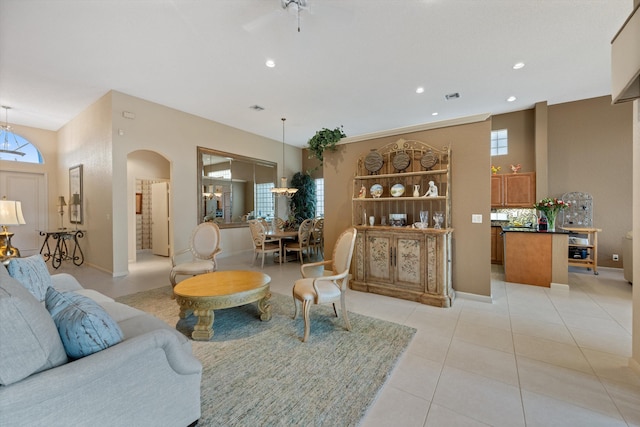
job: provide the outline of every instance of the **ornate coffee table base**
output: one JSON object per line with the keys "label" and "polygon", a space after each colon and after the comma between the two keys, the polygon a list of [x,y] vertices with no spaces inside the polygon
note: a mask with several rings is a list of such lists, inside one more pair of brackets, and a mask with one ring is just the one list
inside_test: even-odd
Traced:
{"label": "ornate coffee table base", "polygon": [[256,301],[262,322],[271,320],[271,306],[269,302],[271,296],[269,285],[265,284],[258,288],[233,294],[217,296],[195,296],[189,297],[176,295],[176,301],[180,307],[180,318],[185,319],[191,312],[196,316],[198,320],[192,333],[192,339],[196,340],[207,341],[213,337],[214,310],[242,306]]}

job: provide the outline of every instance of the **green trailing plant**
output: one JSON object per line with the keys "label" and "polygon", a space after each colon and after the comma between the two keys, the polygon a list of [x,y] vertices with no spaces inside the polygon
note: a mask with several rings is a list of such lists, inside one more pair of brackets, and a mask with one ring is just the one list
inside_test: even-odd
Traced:
{"label": "green trailing plant", "polygon": [[308,142],[308,148],[311,155],[309,158],[317,158],[322,166],[323,163],[325,150],[336,151],[336,143],[347,135],[343,132],[343,127],[341,126],[331,130],[332,129],[323,128],[315,133],[315,134]]}
{"label": "green trailing plant", "polygon": [[295,216],[295,220],[298,224],[305,220],[305,219],[314,218],[316,214],[316,186],[315,181],[308,173],[296,172],[292,178],[291,182],[291,186],[298,189],[291,199],[290,204],[290,212]]}

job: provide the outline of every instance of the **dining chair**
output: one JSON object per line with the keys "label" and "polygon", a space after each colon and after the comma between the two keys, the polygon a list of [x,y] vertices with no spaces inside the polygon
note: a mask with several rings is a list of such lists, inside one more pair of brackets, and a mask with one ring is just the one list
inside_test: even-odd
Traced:
{"label": "dining chair", "polygon": [[311,260],[309,252],[310,250],[310,245],[312,222],[314,221],[311,219],[305,219],[300,225],[298,231],[298,238],[296,241],[286,242],[284,248],[285,253],[289,251],[298,252],[299,256],[300,263],[302,264],[304,259],[304,254],[305,250],[310,261]]}
{"label": "dining chair", "polygon": [[285,220],[279,217],[275,217],[272,221],[272,229],[275,231],[284,231],[285,227]]}
{"label": "dining chair", "polygon": [[[216,258],[222,251],[220,247],[220,232],[218,226],[212,222],[204,222],[194,228],[191,235],[189,248],[184,249],[174,253],[171,257],[172,267],[170,273],[170,280],[172,287],[176,287],[176,276],[181,275],[188,275],[193,276],[216,271],[217,267]],[[178,263],[179,256],[190,252],[192,256],[190,261]]]}
{"label": "dining chair", "polygon": [[262,254],[262,262],[261,267],[264,268],[264,264],[265,254],[270,253],[274,254],[278,252],[280,260],[280,265],[282,262],[282,247],[281,240],[269,238],[263,224],[258,220],[250,220],[248,221],[254,248],[254,254],[252,265],[254,264],[259,254]]}
{"label": "dining chair", "polygon": [[[293,288],[293,296],[295,308],[293,319],[297,318],[299,307],[299,301],[302,305],[302,310],[304,321],[304,335],[302,341],[306,343],[310,332],[310,325],[309,312],[311,304],[333,304],[334,313],[338,318],[336,304],[339,300],[346,329],[350,331],[351,327],[347,314],[345,296],[349,279],[349,273],[357,232],[355,228],[351,227],[343,232],[338,238],[333,250],[332,259],[301,265],[302,278],[295,281]],[[317,272],[318,266],[330,266],[331,270],[324,270],[324,275],[315,277],[308,275],[311,268]]]}
{"label": "dining chair", "polygon": [[324,258],[324,218],[316,218],[313,222],[310,244],[313,248],[316,255],[321,254]]}

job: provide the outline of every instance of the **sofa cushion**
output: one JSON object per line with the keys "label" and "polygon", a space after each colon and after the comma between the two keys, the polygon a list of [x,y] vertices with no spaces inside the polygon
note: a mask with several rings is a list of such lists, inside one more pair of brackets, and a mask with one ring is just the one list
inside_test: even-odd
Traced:
{"label": "sofa cushion", "polygon": [[50,313],[57,328],[66,352],[69,357],[76,359],[92,354],[118,343],[123,339],[123,333],[118,325],[100,305],[89,298],[72,292],[60,293],[52,287],[47,290],[46,299],[46,306]]}
{"label": "sofa cushion", "polygon": [[34,373],[58,366],[67,362],[67,356],[53,320],[44,306],[22,285],[17,281],[9,276],[5,268],[0,265],[0,385],[8,385],[21,380]]}
{"label": "sofa cushion", "polygon": [[11,276],[17,280],[27,289],[40,301],[44,301],[47,290],[52,284],[51,277],[49,273],[45,262],[41,255],[37,254],[26,258],[12,258],[8,266],[8,271]]}

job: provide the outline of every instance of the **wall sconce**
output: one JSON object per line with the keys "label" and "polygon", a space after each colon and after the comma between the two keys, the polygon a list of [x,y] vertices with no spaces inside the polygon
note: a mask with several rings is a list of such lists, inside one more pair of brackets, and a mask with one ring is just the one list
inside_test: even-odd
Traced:
{"label": "wall sconce", "polygon": [[59,196],[58,199],[57,205],[59,209],[58,210],[58,211],[60,215],[60,225],[59,229],[64,231],[65,227],[63,225],[64,207],[66,204],[64,197],[65,196]]}
{"label": "wall sconce", "polygon": [[17,201],[7,201],[5,196],[0,202],[0,225],[2,225],[2,231],[0,234],[0,260],[4,261],[14,257],[20,257],[20,253],[19,250],[11,245],[11,238],[14,234],[9,232],[6,227],[9,225],[21,225],[26,224],[21,208],[21,202]]}

